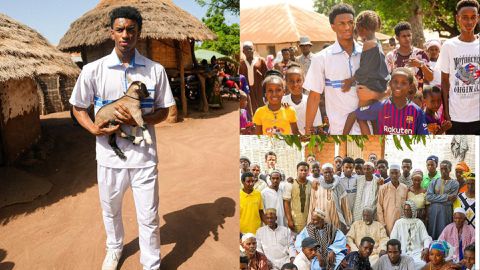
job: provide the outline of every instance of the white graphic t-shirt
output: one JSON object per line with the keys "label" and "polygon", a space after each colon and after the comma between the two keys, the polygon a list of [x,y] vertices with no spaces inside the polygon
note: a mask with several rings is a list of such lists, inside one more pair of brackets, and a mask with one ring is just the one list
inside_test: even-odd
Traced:
{"label": "white graphic t-shirt", "polygon": [[452,121],[461,122],[469,122],[480,121],[480,43],[478,39],[472,42],[466,42],[460,41],[458,37],[446,40],[441,49],[437,65],[443,73],[448,73],[450,85],[449,96],[449,112]]}

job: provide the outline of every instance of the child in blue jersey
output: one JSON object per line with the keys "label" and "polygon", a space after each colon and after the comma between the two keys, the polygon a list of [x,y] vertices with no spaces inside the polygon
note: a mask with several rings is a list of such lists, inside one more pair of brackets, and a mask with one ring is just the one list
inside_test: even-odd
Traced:
{"label": "child in blue jersey", "polygon": [[375,105],[373,109],[378,111],[378,134],[414,135],[415,134],[424,135],[428,134],[425,115],[421,108],[407,98],[409,90],[414,82],[414,74],[407,68],[401,67],[395,69],[392,73],[390,82],[389,83],[392,94],[391,98],[385,100],[379,105]]}
{"label": "child in blue jersey", "polygon": [[356,120],[358,121],[362,135],[366,135],[370,134],[370,129],[367,121],[370,121],[375,131],[376,125],[377,114],[374,108],[376,103],[385,96],[389,75],[383,52],[376,39],[375,32],[379,30],[381,26],[381,21],[378,15],[373,11],[368,10],[360,13],[356,19],[356,31],[363,43],[363,48],[360,62],[360,66],[356,71],[354,77],[343,81],[342,91],[348,91],[352,83],[356,81],[360,88],[367,89],[377,97],[372,99],[364,100],[359,94],[359,108],[348,116],[344,127],[343,134],[348,136]]}

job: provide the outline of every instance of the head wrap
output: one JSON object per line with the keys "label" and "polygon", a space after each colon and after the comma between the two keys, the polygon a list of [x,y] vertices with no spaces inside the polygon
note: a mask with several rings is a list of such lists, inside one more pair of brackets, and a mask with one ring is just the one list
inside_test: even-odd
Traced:
{"label": "head wrap", "polygon": [[440,240],[436,240],[432,242],[430,246],[429,251],[436,250],[437,250],[441,251],[444,255],[446,258],[449,253],[450,249],[450,247],[446,241]]}
{"label": "head wrap", "polygon": [[396,163],[392,164],[390,164],[390,170],[394,169],[399,170],[401,169],[400,165]]}
{"label": "head wrap", "polygon": [[466,211],[461,207],[458,207],[454,209],[454,214],[457,213],[461,213],[465,215],[466,215]]}
{"label": "head wrap", "polygon": [[475,173],[471,172],[467,172],[461,175],[463,176],[465,180],[475,180]]}
{"label": "head wrap", "polygon": [[403,218],[407,218],[404,213],[404,211],[403,209],[405,205],[409,205],[411,208],[412,214],[412,218],[416,218],[417,216],[417,209],[416,205],[413,201],[409,200],[406,200],[403,205],[402,210],[401,217]]}
{"label": "head wrap", "polygon": [[457,164],[455,168],[456,169],[460,169],[464,171],[462,172],[469,172],[470,170],[469,166],[463,161],[462,161],[458,163]]}
{"label": "head wrap", "polygon": [[426,161],[432,160],[435,161],[435,162],[438,166],[438,160],[439,160],[437,156],[433,155],[432,155],[428,157]]}
{"label": "head wrap", "polygon": [[373,162],[367,161],[369,162],[365,162],[364,165],[368,165],[372,167],[373,168],[375,168],[375,166]]}
{"label": "head wrap", "polygon": [[441,46],[441,42],[439,40],[435,39],[430,39],[432,40],[428,40],[425,45],[427,50],[431,47],[433,46],[437,46],[440,50]]}
{"label": "head wrap", "polygon": [[255,238],[256,239],[255,235],[251,233],[247,233],[243,235],[241,241],[242,239],[242,243],[243,243],[247,240],[251,238]]}
{"label": "head wrap", "polygon": [[326,170],[324,169],[328,168],[334,169],[334,166],[330,163],[325,163],[324,165],[323,163],[322,170]]}
{"label": "head wrap", "polygon": [[416,170],[415,168],[411,174],[412,179],[414,176],[418,174],[419,175],[423,177],[423,173],[422,170],[417,168]]}

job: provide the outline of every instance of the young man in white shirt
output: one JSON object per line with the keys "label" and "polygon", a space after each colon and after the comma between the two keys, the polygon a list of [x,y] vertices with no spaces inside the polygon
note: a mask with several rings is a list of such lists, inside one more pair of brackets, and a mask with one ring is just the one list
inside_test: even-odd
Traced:
{"label": "young man in white shirt", "polygon": [[[128,187],[132,187],[139,227],[140,260],[145,270],[153,269],[158,270],[160,266],[160,246],[158,204],[157,161],[154,125],[166,119],[168,112],[168,107],[175,105],[164,67],[140,55],[135,48],[141,32],[142,24],[142,18],[138,10],[132,7],[121,7],[114,9],[110,14],[111,28],[111,37],[115,43],[115,47],[111,54],[84,66],[71,95],[70,102],[73,106],[73,112],[79,123],[92,134],[96,136],[96,155],[99,193],[107,239],[107,253],[101,270],[115,270],[122,253],[124,233],[121,212],[123,195]],[[154,143],[149,145],[142,141],[140,145],[133,145],[130,141],[116,137],[119,148],[125,153],[127,158],[123,160],[117,156],[108,144],[108,136],[118,130],[120,125],[109,127],[108,121],[96,126],[89,117],[87,111],[89,106],[93,104],[96,112],[103,106],[123,96],[132,81],[140,81],[145,84],[150,93],[150,97],[141,101],[143,117]],[[127,108],[119,105],[116,109],[115,115],[123,130],[128,130],[131,126],[136,124]]]}
{"label": "young man in white shirt", "polygon": [[456,21],[460,28],[460,35],[445,41],[441,49],[437,65],[440,69],[442,73],[441,78],[441,84],[443,103],[444,119],[452,122],[452,128],[447,131],[447,134],[471,134],[480,135],[480,44],[478,39],[475,35],[474,30],[479,20],[479,3],[475,0],[462,0],[457,3],[456,10]]}

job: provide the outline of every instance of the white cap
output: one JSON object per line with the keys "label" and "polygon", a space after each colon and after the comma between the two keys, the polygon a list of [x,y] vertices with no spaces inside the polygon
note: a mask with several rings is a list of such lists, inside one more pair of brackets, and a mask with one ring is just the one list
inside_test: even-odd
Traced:
{"label": "white cap", "polygon": [[243,43],[243,47],[253,47],[253,42],[251,41],[244,41]]}
{"label": "white cap", "polygon": [[454,209],[454,214],[457,213],[461,213],[465,215],[466,215],[466,211],[461,207],[458,207]]}
{"label": "white cap", "polygon": [[367,162],[365,162],[364,165],[368,165],[374,168],[375,168],[375,167],[374,163],[373,163],[369,161]]}
{"label": "white cap", "polygon": [[299,42],[300,44],[299,43],[300,47],[302,45],[312,45],[312,44],[308,36],[302,36],[301,38],[300,36]]}
{"label": "white cap", "polygon": [[396,169],[397,170],[401,170],[401,168],[399,164],[395,163],[390,165],[390,170]]}
{"label": "white cap", "polygon": [[325,163],[324,165],[323,163],[322,170],[323,170],[327,168],[331,168],[334,169],[334,166],[330,163]]}
{"label": "white cap", "polygon": [[253,234],[251,233],[247,233],[243,235],[241,241],[242,239],[242,243],[251,238],[255,238],[257,237]]}

